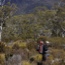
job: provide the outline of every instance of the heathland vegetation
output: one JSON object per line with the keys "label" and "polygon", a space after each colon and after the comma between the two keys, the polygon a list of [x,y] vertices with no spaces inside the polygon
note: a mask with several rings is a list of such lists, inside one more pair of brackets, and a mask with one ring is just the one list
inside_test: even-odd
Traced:
{"label": "heathland vegetation", "polygon": [[[40,61],[41,57],[42,56],[38,54],[36,50],[37,42],[37,40],[41,39],[45,39],[49,41],[50,43],[49,47],[50,53],[49,51],[50,55],[45,63],[47,65],[65,65],[65,5],[61,6],[56,5],[52,8],[54,9],[49,9],[45,7],[44,6],[42,10],[42,7],[36,8],[35,7],[35,11],[32,13],[22,15],[18,15],[14,14],[17,10],[17,9],[16,5],[8,3],[9,4],[2,6],[4,7],[0,7],[0,22],[4,23],[3,24],[2,35],[2,42],[0,42],[0,65],[13,65],[19,63],[18,65],[35,65],[37,61]],[[35,59],[33,63],[30,63],[29,60],[31,57],[34,57]],[[17,58],[19,59],[16,59]]]}

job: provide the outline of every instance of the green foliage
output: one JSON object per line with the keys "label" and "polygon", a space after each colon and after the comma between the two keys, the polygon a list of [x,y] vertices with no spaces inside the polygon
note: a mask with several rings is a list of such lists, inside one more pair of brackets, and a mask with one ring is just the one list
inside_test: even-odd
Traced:
{"label": "green foliage", "polygon": [[5,52],[5,43],[1,42],[0,43],[0,53]]}
{"label": "green foliage", "polygon": [[28,61],[22,61],[22,64],[25,65],[33,65]]}
{"label": "green foliage", "polygon": [[[57,7],[57,9],[53,10],[47,10],[49,9],[43,10],[38,10],[34,13],[27,14],[23,15],[17,15],[9,19],[7,19],[6,25],[8,26],[4,28],[3,29],[2,36],[2,40],[5,41],[17,40],[22,39],[26,40],[27,39],[35,39],[35,41],[39,34],[40,35],[41,33],[45,33],[47,36],[47,34],[51,36],[52,37],[59,37],[57,36],[62,37],[62,34],[65,28],[65,21],[64,23],[65,19],[65,11],[64,6],[62,7]],[[3,12],[4,11],[6,14],[6,16],[4,14],[0,15],[6,17],[8,16],[10,14],[12,14],[10,13],[16,9],[16,6],[12,5],[13,6],[8,5],[7,7],[7,5],[3,7],[3,10],[2,12],[1,10],[0,9],[1,12],[0,13],[4,13]],[[14,7],[14,8],[11,7],[15,6]]]}
{"label": "green foliage", "polygon": [[26,42],[18,41],[17,41],[13,43],[12,48],[13,49],[18,49],[22,48],[23,49],[27,47]]}
{"label": "green foliage", "polygon": [[1,7],[0,12],[0,14],[1,12],[0,17],[4,19],[2,20],[5,20],[11,16],[12,14],[13,16],[13,11],[15,11],[16,7],[14,4],[10,5],[11,4],[6,4],[8,5],[3,5],[5,6]]}
{"label": "green foliage", "polygon": [[42,59],[42,55],[41,54],[37,54],[33,56],[30,58],[34,58],[35,61],[40,62]]}
{"label": "green foliage", "polygon": [[[28,15],[28,18],[26,14],[26,16],[18,16],[20,17],[16,16],[11,19],[7,21],[7,26],[9,27],[4,28],[3,31],[3,38],[13,40],[20,38],[19,39],[21,38],[22,39],[28,39],[33,38],[33,39],[38,35],[36,34],[38,31],[39,25],[38,27],[39,23],[38,25],[34,19],[34,15],[33,14],[29,14],[31,15]],[[22,18],[21,19],[21,17],[22,17]],[[10,22],[9,23],[9,21],[10,21]],[[4,34],[4,32],[5,32],[5,33]]]}
{"label": "green foliage", "polygon": [[52,47],[57,48],[63,48],[63,46],[61,46],[65,44],[65,40],[64,42],[65,38],[57,37],[52,37],[47,39],[50,41]]}
{"label": "green foliage", "polygon": [[[64,37],[63,39],[61,34],[63,33],[62,29],[63,31],[65,28],[65,12],[64,7],[57,8],[57,10],[48,10],[48,9],[43,11],[41,10],[37,11],[37,12],[32,14],[18,15],[11,17],[13,18],[8,18],[13,15],[13,11],[15,11],[16,7],[13,8],[14,5],[10,6],[11,5],[6,5],[2,8],[4,9],[0,8],[0,16],[1,20],[4,16],[4,20],[5,18],[7,22],[6,23],[7,27],[3,28],[2,36],[2,40],[7,42],[10,41],[15,40],[19,40],[17,41],[12,43],[12,46],[5,46],[5,45],[4,43],[0,43],[0,53],[4,52],[5,50],[5,58],[8,59],[12,54],[21,53],[23,52],[24,54],[24,58],[25,56],[28,60],[28,57],[26,56],[30,55],[25,53],[27,53],[26,50],[22,50],[27,48],[29,49],[31,53],[29,54],[33,55],[34,54],[38,52],[35,51],[35,53],[32,53],[34,52],[30,50],[35,50],[37,44],[38,41],[39,42],[41,40],[45,41],[48,40],[50,41],[50,45],[53,46],[51,47],[56,49],[51,49],[51,52],[52,50],[50,57],[49,55],[49,60],[51,61],[47,62],[48,63],[52,61],[50,60],[52,60],[57,57],[64,59],[65,59],[65,52],[61,49],[63,49],[62,45],[65,44],[65,39]],[[53,34],[49,37],[43,36],[38,37],[38,35],[40,35],[42,33],[47,33],[45,34],[49,33],[49,32]],[[41,55],[38,55],[34,56],[35,60],[37,61],[41,60]],[[32,39],[34,40],[30,41],[27,43],[22,41],[18,41],[21,39],[26,40]],[[31,65],[29,62],[25,61],[24,60],[23,65]],[[1,61],[3,64],[4,62],[4,61],[2,62],[2,59],[1,59],[0,59],[0,63]],[[1,58],[3,57],[1,55],[0,58]],[[56,65],[56,64],[59,65],[56,63],[53,64]],[[34,41],[35,40],[37,40],[37,42]],[[58,55],[59,53],[60,55],[60,56]]]}
{"label": "green foliage", "polygon": [[45,36],[40,36],[37,40],[37,42],[40,42],[41,40],[45,42],[47,39],[47,37]]}
{"label": "green foliage", "polygon": [[14,44],[12,48],[17,50],[18,48],[19,50],[19,45],[18,44]]}
{"label": "green foliage", "polygon": [[27,48],[30,50],[32,50],[34,48],[35,50],[36,46],[36,43],[33,39],[31,42],[30,40],[27,44]]}
{"label": "green foliage", "polygon": [[5,65],[5,54],[0,54],[0,65]]}

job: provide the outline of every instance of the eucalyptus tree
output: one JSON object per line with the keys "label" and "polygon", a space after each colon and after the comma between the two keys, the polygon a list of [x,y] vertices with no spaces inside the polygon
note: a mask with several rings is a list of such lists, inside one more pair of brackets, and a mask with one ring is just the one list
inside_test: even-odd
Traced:
{"label": "eucalyptus tree", "polygon": [[[15,4],[12,4],[12,5],[9,3],[7,3],[7,5],[0,6],[0,28],[1,26],[0,31],[2,34],[2,28],[5,27],[6,20],[13,16],[13,12],[16,11],[16,7],[17,8]],[[1,37],[2,37],[0,33],[0,40],[1,42]]]}

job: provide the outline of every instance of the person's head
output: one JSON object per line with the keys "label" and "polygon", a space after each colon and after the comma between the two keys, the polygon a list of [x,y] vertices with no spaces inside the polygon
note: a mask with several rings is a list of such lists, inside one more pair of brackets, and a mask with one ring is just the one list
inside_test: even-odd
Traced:
{"label": "person's head", "polygon": [[44,41],[40,41],[39,44],[41,45],[45,44]]}

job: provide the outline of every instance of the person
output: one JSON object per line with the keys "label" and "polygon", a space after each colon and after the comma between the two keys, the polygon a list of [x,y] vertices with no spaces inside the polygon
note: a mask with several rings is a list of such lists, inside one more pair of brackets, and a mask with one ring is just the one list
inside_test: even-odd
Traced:
{"label": "person", "polygon": [[37,62],[37,65],[42,65],[44,60],[45,62],[46,60],[46,52],[48,49],[48,45],[47,47],[46,41],[41,40],[38,42],[37,51],[40,52],[38,53],[42,55],[42,59],[41,62]]}

